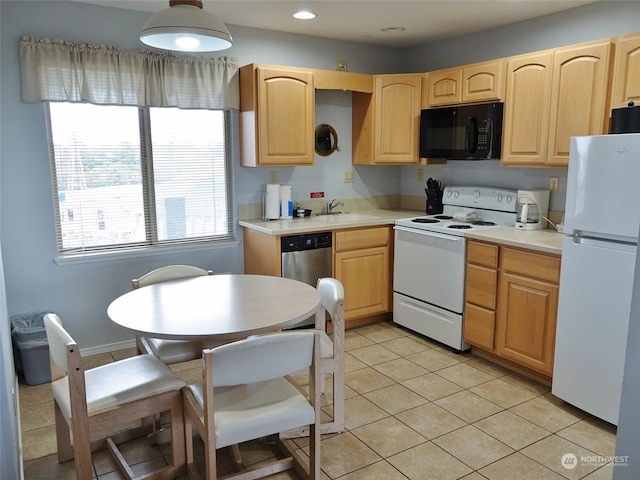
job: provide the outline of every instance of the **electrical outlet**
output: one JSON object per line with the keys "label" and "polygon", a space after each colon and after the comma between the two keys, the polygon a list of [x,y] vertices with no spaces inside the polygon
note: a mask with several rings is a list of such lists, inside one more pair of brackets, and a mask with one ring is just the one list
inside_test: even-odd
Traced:
{"label": "electrical outlet", "polygon": [[559,188],[559,177],[552,176],[551,178],[550,176],[549,188],[551,192],[558,192]]}
{"label": "electrical outlet", "polygon": [[338,71],[348,72],[348,62],[345,60],[336,60],[335,66],[335,70]]}
{"label": "electrical outlet", "polygon": [[417,182],[419,183],[423,183],[424,181],[424,169],[420,168],[418,168],[417,171]]}
{"label": "electrical outlet", "polygon": [[353,183],[354,181],[354,171],[351,169],[347,169],[349,170],[344,170],[343,175],[343,182],[346,183]]}
{"label": "electrical outlet", "polygon": [[277,171],[270,171],[269,174],[269,183],[273,184],[277,184],[278,182],[278,180]]}

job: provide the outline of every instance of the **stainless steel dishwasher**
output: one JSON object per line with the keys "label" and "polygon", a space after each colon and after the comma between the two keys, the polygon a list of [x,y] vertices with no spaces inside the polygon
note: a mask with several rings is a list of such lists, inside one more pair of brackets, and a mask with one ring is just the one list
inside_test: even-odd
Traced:
{"label": "stainless steel dishwasher", "polygon": [[[319,278],[332,277],[332,232],[322,232],[309,234],[281,237],[281,263],[282,277],[298,280],[315,287]],[[310,325],[314,323],[314,316],[302,322],[298,326]]]}

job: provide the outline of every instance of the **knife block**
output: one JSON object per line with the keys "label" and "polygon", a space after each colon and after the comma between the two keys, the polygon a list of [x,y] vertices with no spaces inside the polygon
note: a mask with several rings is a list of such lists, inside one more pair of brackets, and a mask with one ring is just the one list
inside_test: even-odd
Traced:
{"label": "knife block", "polygon": [[443,191],[439,190],[431,189],[427,189],[426,212],[428,215],[432,215],[441,214],[443,211],[443,206],[442,202],[443,196]]}

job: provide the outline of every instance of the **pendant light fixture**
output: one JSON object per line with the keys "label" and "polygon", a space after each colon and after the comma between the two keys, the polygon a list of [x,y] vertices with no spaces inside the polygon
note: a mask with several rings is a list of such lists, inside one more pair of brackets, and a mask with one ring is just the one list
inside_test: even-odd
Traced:
{"label": "pendant light fixture", "polygon": [[144,25],[140,35],[140,40],[147,45],[165,50],[189,52],[202,52],[223,50],[232,46],[232,38],[224,23],[214,15],[204,10],[202,0],[169,0],[169,8],[156,13],[150,17]]}

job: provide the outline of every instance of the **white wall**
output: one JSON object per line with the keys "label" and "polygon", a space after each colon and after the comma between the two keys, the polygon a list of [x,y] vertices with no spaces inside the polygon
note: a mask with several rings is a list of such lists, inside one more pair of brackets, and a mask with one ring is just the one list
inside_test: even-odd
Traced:
{"label": "white wall", "polygon": [[433,70],[525,53],[635,32],[639,31],[640,1],[626,1],[602,0],[595,3],[554,14],[486,31],[420,46],[409,50],[407,60],[410,71],[417,72]]}

